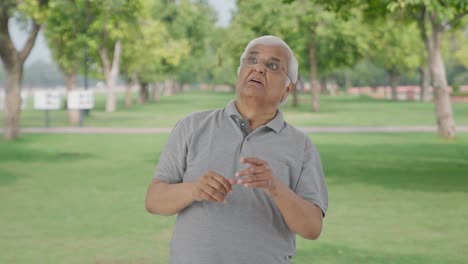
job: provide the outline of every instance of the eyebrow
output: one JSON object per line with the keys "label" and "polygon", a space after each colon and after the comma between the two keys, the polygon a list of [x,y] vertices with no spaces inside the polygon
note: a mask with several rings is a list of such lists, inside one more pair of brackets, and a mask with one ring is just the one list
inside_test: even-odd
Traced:
{"label": "eyebrow", "polygon": [[[252,54],[256,55],[261,54],[257,51],[253,50],[254,51],[249,51],[248,54]],[[275,60],[273,61],[281,62],[281,59],[280,59],[276,57],[271,57],[270,60]]]}

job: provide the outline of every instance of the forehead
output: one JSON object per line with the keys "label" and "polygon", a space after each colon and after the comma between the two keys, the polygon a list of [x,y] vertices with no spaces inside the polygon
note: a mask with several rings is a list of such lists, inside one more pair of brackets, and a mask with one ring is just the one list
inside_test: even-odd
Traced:
{"label": "forehead", "polygon": [[265,45],[256,45],[252,47],[247,51],[247,54],[256,54],[260,56],[265,59],[272,59],[272,58],[276,59],[280,61],[288,61],[289,54],[286,48],[282,46],[278,45],[273,45],[269,46]]}

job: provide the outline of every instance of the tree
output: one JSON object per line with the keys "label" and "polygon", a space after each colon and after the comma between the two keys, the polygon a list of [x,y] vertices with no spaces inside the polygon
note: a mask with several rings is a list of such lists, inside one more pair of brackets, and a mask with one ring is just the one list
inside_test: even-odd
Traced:
{"label": "tree", "polygon": [[[159,17],[163,3],[159,1],[146,0],[148,1],[142,1],[142,9],[138,17],[138,22],[132,30],[127,33],[125,38],[126,48],[123,52],[122,57],[122,71],[127,78],[127,83],[139,83],[139,103],[146,103],[149,98],[149,92],[148,87],[151,83],[153,87],[153,99],[157,100],[159,93],[159,81],[163,80],[168,66],[172,69],[176,68],[184,57],[188,55],[190,47],[188,41],[182,38],[178,39],[174,39],[171,35],[168,29],[168,25]],[[128,97],[130,93],[127,92],[127,104],[131,101]],[[129,85],[126,86],[128,91]]]}
{"label": "tree", "polygon": [[88,43],[91,53],[95,58],[99,58],[101,62],[101,67],[104,73],[108,93],[106,103],[106,112],[114,112],[116,109],[116,95],[115,88],[120,70],[120,62],[125,36],[129,32],[137,25],[137,19],[141,11],[141,0],[105,0],[89,1],[89,12],[90,24],[87,33],[89,39]]}
{"label": "tree", "polygon": [[181,57],[181,61],[177,68],[176,78],[182,83],[190,83],[211,82],[213,78],[213,73],[216,63],[216,48],[214,44],[213,34],[216,28],[216,12],[210,4],[206,1],[194,1],[182,0],[177,5],[177,14],[170,28],[173,33],[175,39],[185,39],[190,44],[190,56]]}
{"label": "tree", "polygon": [[[4,138],[7,140],[13,140],[18,138],[20,134],[20,130],[19,125],[21,109],[21,99],[20,95],[21,91],[22,73],[24,63],[33,47],[42,23],[46,15],[45,11],[49,0],[30,0],[26,1],[4,0],[0,2],[0,55],[6,74],[6,102],[4,112]],[[18,51],[12,41],[8,28],[8,23],[10,19],[14,19],[15,16],[20,18],[30,27],[29,35],[23,47]]]}
{"label": "tree", "polygon": [[[455,124],[448,88],[445,67],[442,55],[442,40],[445,32],[456,27],[462,18],[468,14],[468,0],[454,0],[450,1],[438,0],[433,0],[429,1],[423,0],[415,0],[411,1],[403,0],[393,0],[388,4],[388,9],[393,12],[402,11],[407,16],[419,22],[421,34],[423,40],[428,54],[434,92],[434,98],[436,117],[438,128],[438,132],[441,137],[452,139],[456,137]],[[420,14],[415,17],[414,14]]]}
{"label": "tree", "polygon": [[359,22],[359,12],[352,11],[349,19],[345,20],[331,12],[327,11],[323,5],[318,4],[313,1],[299,0],[290,4],[286,4],[276,1],[239,1],[237,6],[238,12],[234,18],[234,23],[239,23],[241,27],[255,33],[252,35],[262,35],[269,34],[276,35],[284,39],[290,46],[294,50],[300,66],[302,76],[310,76],[312,90],[311,111],[319,111],[320,79],[324,80],[337,69],[348,67],[354,64],[362,55],[366,47],[364,39],[366,35],[365,32],[360,32],[356,26]]}
{"label": "tree", "polygon": [[211,35],[215,29],[216,14],[213,8],[204,0],[191,1],[187,0],[176,1],[172,0],[157,1],[157,6],[154,10],[154,18],[163,22],[167,29],[169,39],[176,45],[180,45],[184,48],[182,51],[186,52],[176,64],[165,59],[162,62],[163,70],[163,74],[165,78],[165,94],[169,95],[173,93],[181,87],[180,83],[188,83],[199,82],[211,79],[215,58],[215,53],[216,47],[214,47]]}
{"label": "tree", "polygon": [[390,83],[392,90],[392,99],[397,101],[397,86],[402,75],[407,75],[421,65],[422,55],[420,51],[423,49],[421,41],[418,35],[417,25],[413,24],[406,24],[385,18],[369,26],[369,30],[372,34],[372,38],[368,55],[374,63],[386,70],[389,76]]}
{"label": "tree", "polygon": [[[59,66],[65,77],[65,84],[68,92],[76,89],[77,81],[77,77],[81,66],[85,58],[84,54],[87,43],[86,29],[87,23],[86,11],[88,2],[83,0],[74,0],[72,1],[52,1],[50,4],[50,11],[45,28],[45,34],[54,59]],[[76,126],[80,123],[80,110],[74,109],[68,109],[68,115],[69,125]]]}
{"label": "tree", "polygon": [[[370,17],[378,17],[384,15],[391,15],[397,19],[404,18],[409,21],[417,21],[420,29],[420,33],[427,51],[434,92],[434,103],[439,136],[449,139],[453,139],[456,134],[452,108],[447,85],[446,73],[441,51],[444,32],[458,27],[460,22],[468,13],[468,0],[390,0],[386,1],[376,0],[309,0],[312,2],[319,2],[325,5],[327,8],[339,13],[342,9],[346,15],[348,10],[353,7],[362,7]],[[286,2],[294,2],[294,0],[282,0]]]}
{"label": "tree", "polygon": [[299,30],[298,35],[302,47],[300,57],[309,58],[302,65],[306,68],[310,69],[310,79],[312,96],[311,105],[311,111],[319,111],[320,107],[319,99],[319,95],[321,91],[320,79],[322,79],[324,84],[326,77],[334,72],[334,71],[352,66],[361,58],[367,49],[368,33],[359,26],[361,23],[361,15],[359,10],[355,9],[348,10],[349,14],[346,19],[326,9],[326,6],[314,1],[298,0],[291,4],[298,13],[297,17]]}

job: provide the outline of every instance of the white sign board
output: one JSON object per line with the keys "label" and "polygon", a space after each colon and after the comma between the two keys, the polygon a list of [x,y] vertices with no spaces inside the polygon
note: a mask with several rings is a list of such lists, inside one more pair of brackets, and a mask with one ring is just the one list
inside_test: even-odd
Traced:
{"label": "white sign board", "polygon": [[[6,95],[4,90],[0,91],[0,111],[3,111],[5,106],[6,106]],[[27,105],[27,92],[25,91],[21,91],[21,97],[22,101],[21,105],[21,109],[25,109]]]}
{"label": "white sign board", "polygon": [[24,110],[27,106],[27,102],[28,96],[26,95],[28,95],[27,91],[21,91],[21,100],[22,98],[21,109]]}
{"label": "white sign board", "polygon": [[60,95],[58,91],[36,91],[34,94],[34,108],[38,110],[59,110],[61,107],[61,100]]}
{"label": "white sign board", "polygon": [[68,99],[67,101],[68,105],[68,109],[92,109],[94,106],[94,99],[92,91],[86,90],[79,90],[75,91],[72,91],[68,92]]}

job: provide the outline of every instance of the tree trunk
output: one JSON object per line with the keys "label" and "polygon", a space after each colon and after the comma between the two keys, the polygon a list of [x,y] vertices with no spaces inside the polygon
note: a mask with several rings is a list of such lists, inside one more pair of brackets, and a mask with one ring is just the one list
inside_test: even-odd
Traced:
{"label": "tree trunk", "polygon": [[125,88],[125,105],[127,108],[131,108],[133,105],[133,88],[135,84],[135,80],[137,79],[137,74],[135,73],[131,76],[130,76],[127,74],[125,74],[125,79],[126,83]]}
{"label": "tree trunk", "polygon": [[108,92],[106,104],[106,112],[114,112],[116,109],[116,97],[115,86],[117,81],[119,70],[120,62],[120,58],[122,49],[121,40],[117,40],[114,47],[114,52],[113,61],[111,65],[106,49],[102,46],[99,50],[99,53],[103,62],[106,79],[107,89],[108,87]]}
{"label": "tree trunk", "polygon": [[149,95],[148,84],[147,82],[142,82],[140,83],[139,96],[139,102],[140,104],[144,104],[148,102]]}
{"label": "tree trunk", "polygon": [[6,78],[5,104],[4,111],[4,138],[7,140],[11,140],[19,138],[20,131],[19,122],[20,122],[21,106],[22,101],[21,96],[22,65],[16,65],[11,68],[6,70],[7,75]]}
{"label": "tree trunk", "polygon": [[[451,139],[455,138],[456,134],[455,127],[455,122],[453,116],[451,103],[449,94],[447,90],[447,83],[444,63],[443,62],[441,51],[441,44],[444,28],[435,15],[430,13],[423,7],[420,12],[418,23],[422,39],[425,44],[427,52],[433,89],[433,100],[435,107],[435,111],[439,135],[444,138]],[[427,30],[426,23],[429,19],[431,26],[431,30]],[[432,34],[430,38],[429,31]]]}
{"label": "tree trunk", "polygon": [[160,86],[158,82],[153,82],[152,86],[153,86],[152,100],[155,102],[158,102],[160,99]]}
{"label": "tree trunk", "polygon": [[327,85],[327,80],[326,78],[322,78],[321,80],[320,78],[320,90],[321,94],[329,94],[329,91]]}
{"label": "tree trunk", "polygon": [[316,56],[316,44],[314,40],[312,40],[309,47],[309,55],[311,82],[311,94],[312,92],[311,110],[314,112],[318,112],[320,107],[319,97],[320,93],[320,85],[318,80],[317,69],[317,64],[318,64]]}
{"label": "tree trunk", "polygon": [[430,66],[432,59],[433,47],[433,43],[429,37],[427,28],[426,24],[428,17],[427,11],[425,7],[422,7],[419,14],[417,22],[418,22],[418,26],[421,38],[425,46],[426,50],[426,55],[425,62],[420,68],[421,77],[420,84],[420,100],[425,101],[428,97],[429,88],[431,83],[431,73]]}
{"label": "tree trunk", "polygon": [[8,1],[6,5],[2,5],[2,9],[0,12],[0,57],[6,73],[5,102],[3,123],[4,136],[5,140],[13,140],[19,138],[20,134],[20,126],[19,128],[21,109],[21,88],[23,65],[30,52],[34,45],[38,33],[40,29],[40,25],[33,20],[33,27],[23,47],[20,51],[17,51],[12,41],[8,28],[9,15],[11,14],[8,9],[10,8]]}
{"label": "tree trunk", "polygon": [[[68,120],[69,126],[79,126],[80,122],[80,110],[78,109],[69,109],[67,110],[68,114]],[[67,92],[70,92],[76,89],[76,85],[77,77],[76,71],[72,73],[65,73],[65,77],[66,85]]]}
{"label": "tree trunk", "polygon": [[432,34],[433,48],[431,56],[430,56],[432,60],[430,65],[433,83],[434,100],[439,136],[449,139],[453,139],[456,135],[454,117],[453,119],[452,107],[449,93],[447,89],[447,83],[444,63],[442,58],[441,49],[441,43],[443,32],[439,25],[434,21],[432,21]]}
{"label": "tree trunk", "polygon": [[165,80],[164,87],[164,95],[169,96],[174,94],[174,80],[170,78],[168,78]]}
{"label": "tree trunk", "polygon": [[398,99],[398,92],[397,90],[400,78],[401,77],[399,73],[393,71],[389,71],[389,76],[390,80],[391,90],[392,95],[391,96],[392,100],[397,101]]}
{"label": "tree trunk", "polygon": [[345,91],[347,92],[348,90],[351,86],[351,74],[349,69],[346,69],[344,74],[345,80]]}
{"label": "tree trunk", "polygon": [[133,105],[132,95],[133,81],[131,78],[127,78],[126,80],[125,95],[125,105],[127,108],[131,108]]}
{"label": "tree trunk", "polygon": [[421,65],[419,69],[420,75],[420,100],[423,101],[428,101],[429,96],[430,82],[430,69],[428,65],[426,64],[422,65]]}
{"label": "tree trunk", "polygon": [[182,90],[182,84],[179,82],[175,82],[174,89],[175,87],[175,92],[178,93],[180,93]]}

